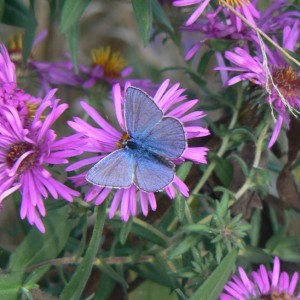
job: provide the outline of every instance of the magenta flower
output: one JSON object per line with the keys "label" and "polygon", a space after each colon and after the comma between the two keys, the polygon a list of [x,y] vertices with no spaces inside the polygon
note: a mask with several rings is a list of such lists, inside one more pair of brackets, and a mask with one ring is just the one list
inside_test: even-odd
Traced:
{"label": "magenta flower", "polygon": [[300,299],[300,295],[295,292],[299,278],[298,271],[294,273],[291,280],[286,272],[280,272],[280,261],[278,257],[275,256],[273,270],[269,272],[264,265],[260,265],[259,270],[252,272],[249,277],[241,266],[238,268],[240,276],[234,275],[232,276],[232,280],[227,283],[224,288],[224,291],[221,295],[220,300],[241,300],[264,299]]}
{"label": "magenta flower", "polygon": [[[68,158],[80,154],[81,150],[73,150],[83,145],[82,141],[78,136],[66,137],[58,140],[55,131],[51,129],[52,125],[67,108],[67,104],[63,104],[59,105],[59,99],[51,100],[57,90],[51,90],[43,100],[30,123],[26,128],[22,123],[21,118],[16,108],[9,105],[2,105],[0,109],[1,115],[7,121],[0,124],[0,203],[8,196],[19,190],[22,196],[21,210],[20,213],[22,220],[26,217],[31,225],[35,225],[40,231],[44,233],[45,229],[40,216],[45,216],[46,212],[43,199],[48,198],[49,192],[54,199],[60,197],[70,202],[73,200],[73,196],[78,196],[81,194],[68,187],[59,181],[55,179],[48,168],[49,165],[59,165],[68,163]],[[41,117],[44,113],[45,117]]]}
{"label": "magenta flower", "polygon": [[[34,97],[27,93],[22,89],[18,88],[17,81],[16,72],[14,63],[12,62],[6,49],[4,45],[0,43],[0,106],[4,105],[8,105],[13,107],[17,110],[22,123],[25,127],[29,123],[30,119],[35,108],[41,101],[41,99]],[[3,123],[6,120],[1,117],[1,111],[0,113],[0,119]]]}
{"label": "magenta flower", "polygon": [[[268,94],[267,102],[278,112],[278,117],[269,146],[271,148],[276,141],[280,132],[284,121],[288,126],[290,118],[289,113],[290,111],[293,115],[300,106],[300,92],[299,88],[300,80],[300,76],[298,72],[294,71],[290,65],[286,62],[281,53],[277,50],[271,50],[265,45],[268,62],[264,61],[263,55],[260,52],[260,44],[256,37],[258,45],[258,52],[256,56],[252,56],[247,50],[237,47],[234,52],[230,51],[225,51],[225,57],[238,67],[228,67],[224,66],[216,68],[222,72],[235,71],[241,72],[241,74],[233,77],[227,81],[229,86],[241,81],[248,80],[263,87]],[[285,26],[283,33],[283,40],[282,47],[295,52],[299,35],[299,22],[295,22],[293,27]]]}
{"label": "magenta flower", "polygon": [[[174,6],[184,7],[198,4],[198,6],[186,22],[186,25],[189,26],[195,23],[202,14],[205,9],[207,8],[210,3],[210,0],[175,0],[173,3]],[[234,5],[237,11],[238,11],[247,19],[253,24],[256,24],[255,19],[257,19],[261,16],[259,12],[252,3],[247,0],[229,0],[231,1],[226,0],[229,4]],[[231,12],[228,13],[231,15],[232,23],[234,23],[238,31],[240,31],[242,27],[242,20]],[[222,10],[225,8],[221,6],[211,15],[215,16]]]}
{"label": "magenta flower", "polygon": [[[75,73],[74,66],[71,59],[68,55],[61,61],[54,62],[42,61],[37,60],[34,54],[36,46],[44,40],[48,36],[48,31],[44,30],[35,38],[32,51],[30,56],[27,62],[27,71],[31,71],[31,76],[37,76],[40,84],[41,84],[42,90],[40,90],[41,94],[47,93],[54,87],[58,85],[80,86],[82,83],[82,79]],[[23,37],[22,33],[12,37],[8,42],[8,51],[11,59],[20,70],[17,71],[22,72],[23,56]]]}
{"label": "magenta flower", "polygon": [[[90,165],[91,166],[119,148],[118,145],[122,139],[123,133],[126,132],[124,117],[124,95],[127,88],[130,84],[126,83],[123,91],[119,84],[114,85],[112,93],[116,115],[121,131],[118,130],[108,123],[95,109],[85,102],[80,102],[86,113],[92,118],[99,128],[93,126],[80,118],[76,117],[68,123],[73,129],[79,133],[84,133],[88,143],[82,149],[87,152],[97,153],[95,155],[77,162],[67,168],[68,171],[73,171]],[[157,91],[153,98],[156,103],[166,116],[171,116],[177,118],[184,126],[185,134],[188,139],[209,135],[209,131],[201,126],[200,121],[205,115],[202,111],[188,112],[198,103],[197,99],[186,101],[184,90],[180,88],[178,83],[168,88],[170,80],[165,80]],[[120,207],[122,220],[127,221],[131,215],[136,216],[139,205],[145,217],[148,213],[148,205],[152,210],[156,210],[156,198],[154,192],[145,192],[140,190],[133,184],[128,188],[124,188],[118,189],[114,195],[110,210],[109,217],[112,218]],[[178,164],[188,159],[198,163],[206,163],[206,156],[208,149],[204,147],[186,147],[181,157],[173,163]],[[91,186],[87,192],[85,198],[87,202],[94,201],[95,205],[100,205],[107,197],[113,189],[109,188],[96,186]],[[185,196],[188,196],[188,188],[182,180],[175,175],[173,182],[165,188],[167,194],[172,200],[175,196],[177,191]],[[85,177],[86,171],[70,178],[79,186],[88,185]]]}

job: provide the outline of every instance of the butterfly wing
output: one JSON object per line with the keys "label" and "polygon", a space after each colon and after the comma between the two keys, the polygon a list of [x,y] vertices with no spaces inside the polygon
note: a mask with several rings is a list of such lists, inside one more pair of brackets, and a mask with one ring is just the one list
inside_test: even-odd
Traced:
{"label": "butterfly wing", "polygon": [[149,131],[151,131],[156,124],[162,119],[163,113],[155,103],[153,99],[147,94],[143,91],[137,88],[133,87],[128,87],[126,91],[124,107],[125,115],[126,127],[128,132],[130,136],[136,138],[136,137],[141,138],[148,135]]}
{"label": "butterfly wing", "polygon": [[143,146],[149,151],[169,159],[175,159],[181,156],[187,146],[185,134],[183,126],[177,119],[170,117],[164,117],[149,133],[143,142]]}
{"label": "butterfly wing", "polygon": [[130,152],[125,149],[122,149],[115,151],[104,158],[92,167],[88,172],[86,176],[87,181],[91,182],[93,184],[104,187],[119,188],[124,188],[128,187],[133,183],[134,175],[134,169],[135,161],[133,156]]}
{"label": "butterfly wing", "polygon": [[175,167],[173,163],[162,158],[155,156],[151,156],[145,155],[140,157],[136,160],[136,164],[134,182],[137,187],[143,191],[148,192],[155,192],[161,190],[171,183],[174,179],[175,172],[174,169]]}

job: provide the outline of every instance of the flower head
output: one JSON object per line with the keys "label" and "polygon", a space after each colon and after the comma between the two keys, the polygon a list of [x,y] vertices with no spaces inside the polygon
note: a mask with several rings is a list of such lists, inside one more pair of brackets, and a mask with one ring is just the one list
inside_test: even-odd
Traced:
{"label": "flower head", "polygon": [[[83,151],[98,153],[94,157],[86,158],[68,167],[67,170],[72,171],[98,162],[117,150],[118,150],[127,138],[127,129],[125,123],[124,111],[125,93],[130,84],[126,83],[123,91],[119,84],[113,85],[113,98],[117,120],[121,129],[122,130],[118,130],[111,125],[92,107],[85,102],[80,103],[84,110],[95,122],[99,128],[92,126],[81,118],[76,117],[69,124],[74,130],[80,133],[84,133],[88,142]],[[153,99],[164,115],[176,118],[183,124],[185,133],[187,139],[209,135],[209,131],[198,124],[192,124],[198,121],[205,116],[202,111],[189,112],[199,101],[195,100],[186,101],[186,97],[183,93],[184,89],[179,88],[179,83],[168,88],[170,80],[166,80],[160,87],[154,96]],[[131,184],[128,188],[119,188],[114,195],[109,216],[113,217],[120,206],[122,220],[127,221],[131,215],[133,216],[137,214],[137,205],[139,204],[144,215],[148,215],[148,207],[149,203],[152,210],[156,210],[156,200],[154,192],[148,192],[140,190],[135,184]],[[206,154],[208,149],[204,147],[191,147],[187,146],[181,156],[172,162],[176,164],[181,163],[185,160],[189,159],[197,163],[206,163]],[[96,186],[92,186],[86,193],[85,200],[89,202],[92,201],[97,205],[101,204],[111,192],[112,188]],[[174,180],[167,186],[164,189],[170,198],[174,198],[177,190],[185,196],[188,196],[188,187],[175,175]],[[85,177],[87,171],[73,177],[72,178],[75,183],[80,186],[87,184]]]}
{"label": "flower head", "polygon": [[105,47],[101,47],[96,49],[92,49],[91,52],[92,66],[88,67],[82,66],[81,68],[83,72],[87,74],[89,78],[84,84],[85,88],[89,88],[96,84],[99,81],[103,81],[107,82],[112,83],[120,78],[128,76],[132,72],[132,68],[127,66],[127,62],[120,52],[116,51],[112,51],[110,46]]}
{"label": "flower head", "polygon": [[[224,0],[232,6],[249,20],[253,24],[255,24],[255,19],[258,19],[260,15],[259,12],[252,3],[248,0]],[[207,8],[210,3],[210,0],[175,0],[173,3],[174,6],[184,7],[187,6],[199,4],[199,5],[186,22],[186,25],[189,26],[195,23],[202,14],[205,9]],[[230,13],[233,22],[236,26],[239,32],[242,27],[242,20],[231,12]],[[224,8],[221,4],[220,6],[216,11],[211,14],[215,16]]]}
{"label": "flower head", "polygon": [[[11,60],[9,55],[4,45],[0,44],[0,106],[7,105],[14,107],[17,111],[19,115],[21,122],[25,127],[28,126],[35,113],[35,109],[42,100],[33,96],[27,93],[22,89],[18,87],[17,80],[15,64]],[[1,112],[0,113],[0,119],[2,123],[7,121],[4,117],[3,119]]]}
{"label": "flower head", "polygon": [[253,272],[248,276],[242,267],[239,267],[239,272],[240,276],[234,275],[232,276],[232,280],[227,283],[224,288],[224,291],[221,295],[220,300],[242,300],[263,299],[261,300],[274,299],[291,300],[300,299],[300,295],[295,293],[296,288],[299,276],[297,272],[294,273],[291,280],[286,272],[280,272],[280,261],[278,257],[275,256],[273,270],[269,272],[263,264],[258,270]]}
{"label": "flower head", "polygon": [[[40,217],[46,215],[46,212],[43,199],[48,197],[49,192],[53,198],[57,199],[59,196],[68,201],[72,201],[73,196],[79,196],[79,193],[73,190],[54,178],[49,169],[49,165],[59,165],[68,163],[68,158],[72,156],[80,154],[80,150],[73,150],[82,145],[82,140],[75,136],[58,139],[55,131],[51,129],[52,125],[67,108],[67,104],[59,104],[59,99],[51,100],[56,90],[52,90],[42,101],[30,123],[25,127],[16,108],[9,105],[2,105],[0,109],[1,115],[6,122],[0,124],[0,199],[0,203],[8,196],[19,190],[21,194],[22,198],[20,215],[23,220],[26,217],[31,225],[35,225],[42,232],[46,232]],[[50,110],[42,121],[41,117],[48,109]]]}
{"label": "flower head", "polygon": [[[10,58],[17,67],[17,72],[18,76],[26,78],[37,78],[42,87],[43,94],[49,92],[54,86],[61,85],[77,86],[83,83],[82,82],[81,78],[75,73],[73,64],[70,58],[67,55],[67,58],[61,61],[53,62],[49,62],[37,60],[35,54],[36,46],[40,43],[46,38],[48,34],[47,30],[44,30],[38,35],[34,41],[32,50],[28,59],[27,64],[24,70],[23,63],[23,34],[19,34],[11,37],[7,43],[7,47]],[[29,84],[32,85],[32,79]]]}
{"label": "flower head", "polygon": [[[278,117],[272,137],[269,143],[269,148],[273,145],[277,139],[284,121],[289,124],[289,112],[294,114],[300,106],[300,91],[299,87],[300,81],[300,77],[299,72],[295,71],[284,59],[278,50],[270,50],[267,46],[263,45],[264,49],[261,53],[262,42],[253,36],[253,39],[257,41],[258,49],[256,56],[252,56],[248,50],[237,47],[234,52],[230,51],[225,51],[225,57],[238,67],[223,67],[216,68],[222,72],[231,71],[237,71],[242,73],[235,76],[228,80],[228,85],[232,85],[240,81],[249,80],[254,83],[263,87],[268,94],[267,101],[278,113]],[[286,26],[283,32],[283,47],[291,51],[295,51],[299,35],[299,22],[295,22],[294,27]]]}

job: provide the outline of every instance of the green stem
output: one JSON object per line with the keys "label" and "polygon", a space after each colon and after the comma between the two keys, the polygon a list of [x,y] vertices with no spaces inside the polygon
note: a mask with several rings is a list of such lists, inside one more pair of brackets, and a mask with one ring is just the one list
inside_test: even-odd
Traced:
{"label": "green stem", "polygon": [[[268,130],[269,126],[269,122],[267,122],[267,123],[263,129],[257,141],[257,143],[254,160],[253,161],[253,167],[251,168],[255,168],[259,167],[260,162],[262,153],[264,150],[264,144],[265,140]],[[239,190],[236,192],[235,197],[236,201],[232,202],[229,206],[231,206],[239,199],[244,195],[247,190],[253,187],[253,183],[251,177],[252,176],[249,176]]]}
{"label": "green stem", "polygon": [[[137,260],[135,260],[131,257],[115,257],[99,258],[95,258],[93,262],[94,267],[95,266],[100,267],[104,264],[102,263],[104,262],[109,265],[127,264],[134,263],[143,263],[152,262],[156,259],[152,256],[142,256]],[[77,258],[79,257],[62,257],[64,258],[59,258],[31,266],[25,271],[30,272],[31,272],[42,267],[47,266],[57,266],[75,264],[81,264],[84,258],[83,257]]]}
{"label": "green stem", "polygon": [[[143,228],[146,228],[147,230],[152,232],[154,236],[155,235],[159,237],[159,238],[163,240],[167,243],[168,243],[169,239],[169,237],[164,234],[159,230],[157,229],[153,226],[146,222],[145,222],[138,218],[134,217],[132,217],[133,223]],[[120,212],[117,212],[116,215],[120,217]],[[108,214],[109,210],[109,208],[107,211]]]}
{"label": "green stem", "polygon": [[[217,164],[216,160],[213,160],[203,174],[199,182],[196,186],[191,193],[190,197],[187,199],[187,203],[189,207],[192,203],[194,199],[194,195],[198,193],[207,181],[213,172]],[[230,123],[228,127],[228,131],[229,130],[233,129],[236,124],[238,117],[243,97],[242,96],[242,90],[241,87],[238,91],[237,101],[236,105],[236,109],[233,111],[233,115]],[[227,151],[231,135],[227,134],[222,141],[221,145],[217,153],[217,156],[222,157],[226,152]],[[167,230],[171,231],[172,230],[176,227],[178,223],[178,219],[176,218],[175,217],[168,227]]]}
{"label": "green stem", "polygon": [[[200,181],[199,182],[193,190],[190,197],[187,199],[188,204],[191,204],[194,198],[194,195],[197,194],[204,185],[214,170],[217,164],[216,160],[213,160],[208,167],[202,176]],[[233,115],[230,123],[228,127],[228,131],[229,130],[233,129],[236,124],[238,118],[239,112],[240,107],[242,102],[242,90],[240,87],[238,94],[236,108],[233,113]],[[222,157],[225,153],[227,151],[231,136],[227,134],[222,141],[221,145],[217,153],[217,157]]]}
{"label": "green stem", "polygon": [[98,251],[101,240],[102,233],[105,222],[106,216],[106,212],[107,200],[99,207],[95,208],[96,215],[96,219],[91,239],[85,255],[68,284],[64,289],[60,295],[60,299],[64,300],[68,300],[79,299],[83,291],[87,281],[89,279],[92,269],[94,260]]}

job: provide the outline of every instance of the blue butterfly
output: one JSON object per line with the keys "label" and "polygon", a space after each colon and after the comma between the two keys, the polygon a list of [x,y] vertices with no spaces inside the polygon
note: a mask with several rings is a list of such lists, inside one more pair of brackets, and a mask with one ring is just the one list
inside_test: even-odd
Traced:
{"label": "blue butterfly", "polygon": [[162,190],[174,180],[175,172],[175,165],[171,160],[179,158],[187,147],[186,138],[183,126],[176,118],[170,117],[165,117],[162,111],[150,96],[143,91],[135,87],[128,87],[126,91],[124,107],[124,113],[127,132],[123,134],[122,140],[117,143],[119,149],[113,152],[104,158],[92,167],[86,175],[86,179],[93,184],[103,187],[118,188],[126,188],[134,184],[139,189],[146,192],[154,192]]}

